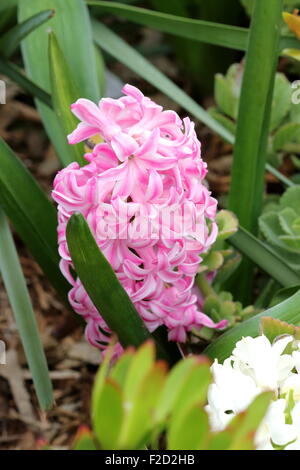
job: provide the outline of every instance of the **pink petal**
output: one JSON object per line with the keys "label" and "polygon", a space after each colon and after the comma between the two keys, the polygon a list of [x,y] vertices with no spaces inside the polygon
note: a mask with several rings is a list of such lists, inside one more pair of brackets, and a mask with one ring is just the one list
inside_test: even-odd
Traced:
{"label": "pink petal", "polygon": [[125,159],[134,154],[138,148],[138,145],[135,139],[134,139],[130,136],[124,133],[120,133],[118,134],[112,138],[111,143],[113,149],[115,153],[120,161],[125,161]]}
{"label": "pink petal", "polygon": [[94,127],[89,124],[82,122],[77,127],[72,133],[67,136],[69,144],[76,144],[89,138],[99,133],[99,128],[94,126]]}

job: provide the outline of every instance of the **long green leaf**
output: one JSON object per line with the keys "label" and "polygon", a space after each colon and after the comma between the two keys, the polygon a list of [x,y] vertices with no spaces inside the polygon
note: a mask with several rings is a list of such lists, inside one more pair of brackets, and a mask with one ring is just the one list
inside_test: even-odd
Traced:
{"label": "long green leaf", "polygon": [[18,329],[32,376],[40,406],[44,409],[49,409],[53,403],[52,388],[50,380],[45,356],[39,334],[37,324],[24,278],[14,243],[4,212],[0,209],[0,269],[12,308]]}
{"label": "long green leaf", "polygon": [[[140,24],[150,27],[154,29],[180,37],[227,48],[246,51],[249,37],[249,29],[206,21],[182,17],[160,12],[135,7],[115,2],[87,0],[87,4],[94,7],[97,7],[100,11],[113,13],[121,17]],[[292,48],[299,49],[300,43],[296,38],[287,36],[282,36],[280,42],[280,49]]]}
{"label": "long green leaf", "polygon": [[300,275],[290,267],[286,261],[278,256],[273,250],[250,233],[241,227],[240,227],[238,231],[227,240],[233,246],[268,274],[275,280],[284,287],[289,287],[300,283]]}
{"label": "long green leaf", "polygon": [[[71,104],[78,98],[78,92],[71,73],[60,48],[55,34],[53,32],[49,34],[49,64],[51,81],[52,95],[52,101],[54,110],[63,129],[66,135],[70,134],[76,127],[78,123],[78,119],[75,117],[70,108]],[[84,143],[80,143],[71,147],[73,155],[73,160],[79,162],[80,164],[84,164],[87,162],[83,159],[84,149]]]}
{"label": "long green leaf", "polygon": [[59,257],[57,249],[57,235],[56,231],[57,223],[57,215],[55,209],[29,172],[2,139],[0,139],[0,203],[7,215],[11,220],[16,230],[32,254],[43,270],[49,280],[63,299],[67,300],[67,293],[69,289],[69,285],[60,272],[59,267]]}
{"label": "long green leaf", "polygon": [[223,362],[228,357],[229,357],[237,341],[246,336],[256,337],[259,333],[259,324],[262,317],[272,317],[291,324],[296,325],[300,325],[300,291],[287,300],[242,323],[234,328],[225,333],[205,349],[204,353],[213,359],[217,358],[219,361]]}
{"label": "long green leaf", "polygon": [[[28,76],[40,87],[50,93],[50,80],[48,54],[48,31],[50,27],[57,37],[64,56],[78,90],[79,97],[84,97],[97,101],[100,97],[93,41],[88,10],[83,0],[39,0],[38,2],[30,0],[19,0],[19,21],[24,21],[33,15],[47,9],[55,9],[55,15],[47,24],[40,27],[29,35],[22,43],[22,48],[25,65]],[[54,112],[38,100],[37,106],[48,134],[55,147],[62,164],[66,165],[73,160],[73,152],[68,144],[64,130],[61,126]]]}
{"label": "long green leaf", "polygon": [[175,101],[210,128],[216,132],[226,140],[232,143],[234,139],[233,135],[230,133],[213,118],[199,105],[182,90],[133,48],[112,31],[103,24],[97,21],[93,21],[94,38],[97,45],[136,73]]}
{"label": "long green leaf", "polygon": [[[119,282],[111,266],[99,249],[87,223],[82,215],[78,213],[72,215],[67,226],[67,238],[68,246],[75,269],[79,277],[95,306],[101,314],[108,326],[117,334],[120,341],[124,347],[133,346],[138,347],[148,339],[152,337],[137,312],[128,295]],[[157,350],[159,356],[171,362],[173,361],[161,344],[157,343]]]}
{"label": "long green leaf", "polygon": [[248,35],[247,29],[206,21],[192,19],[136,7],[115,2],[99,1],[89,1],[86,3],[91,6],[98,7],[100,11],[113,13],[129,20],[161,31],[188,39],[238,50],[245,50],[247,45]]}
{"label": "long green leaf", "polygon": [[51,108],[52,104],[51,97],[46,91],[39,87],[29,79],[27,78],[19,67],[12,63],[0,57],[0,72],[8,77],[19,85],[24,90],[30,94],[37,98],[46,105]]}
{"label": "long green leaf", "polygon": [[[267,152],[268,137],[274,81],[278,54],[280,28],[283,0],[275,0],[271,3],[256,0],[252,21],[241,92],[237,125],[231,183],[228,206],[237,216],[241,225],[246,229],[255,234],[257,230],[257,223],[261,210],[263,196],[264,174]],[[235,296],[244,303],[248,303],[250,299],[251,284],[253,272],[251,264],[244,262],[239,269],[239,286]]]}
{"label": "long green leaf", "polygon": [[0,47],[1,55],[5,58],[9,58],[13,54],[20,44],[20,43],[25,37],[44,23],[48,21],[54,14],[54,10],[46,10],[39,13],[28,19],[22,23],[18,24],[7,32],[0,40]]}

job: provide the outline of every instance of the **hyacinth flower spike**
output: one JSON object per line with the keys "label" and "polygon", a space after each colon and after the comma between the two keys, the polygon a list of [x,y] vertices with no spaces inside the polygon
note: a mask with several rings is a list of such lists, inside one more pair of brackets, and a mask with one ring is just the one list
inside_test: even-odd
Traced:
{"label": "hyacinth flower spike", "polygon": [[[92,303],[80,280],[72,278],[71,269],[72,263],[66,240],[66,224],[73,213],[80,212],[87,220],[99,247],[112,266],[121,284],[128,294],[146,325],[151,332],[163,324],[167,327],[170,340],[184,342],[188,331],[205,326],[221,329],[226,326],[226,320],[216,324],[202,312],[198,296],[193,293],[194,282],[201,262],[201,254],[208,250],[217,237],[217,226],[215,220],[217,202],[211,195],[204,181],[207,171],[206,165],[201,158],[201,145],[197,138],[193,124],[187,117],[182,121],[174,111],[167,111],[143,95],[141,91],[130,85],[125,85],[122,92],[126,95],[116,100],[108,98],[102,99],[98,105],[86,99],[80,99],[70,107],[81,122],[68,138],[70,144],[75,144],[99,134],[103,142],[94,147],[93,151],[85,155],[88,164],[83,167],[74,162],[58,173],[54,181],[52,196],[58,205],[58,238],[62,272],[71,284],[69,299],[74,310],[86,319],[86,338],[95,346],[105,350],[110,330]],[[165,220],[161,212],[174,208],[177,215]]]}

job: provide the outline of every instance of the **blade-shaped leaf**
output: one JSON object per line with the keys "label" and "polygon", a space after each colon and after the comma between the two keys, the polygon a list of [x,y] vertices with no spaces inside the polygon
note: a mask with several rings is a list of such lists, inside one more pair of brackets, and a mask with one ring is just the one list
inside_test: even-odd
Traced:
{"label": "blade-shaped leaf", "polygon": [[248,37],[248,33],[247,29],[221,24],[206,21],[196,20],[164,13],[131,6],[115,2],[99,1],[93,1],[89,0],[87,4],[95,7],[104,12],[108,11],[131,21],[159,30],[163,32],[190,39],[206,43],[239,50],[245,50],[247,45]]}
{"label": "blade-shaped leaf", "polygon": [[[22,43],[22,48],[25,65],[28,76],[40,87],[50,93],[50,80],[48,54],[48,33],[49,27],[55,33],[78,90],[79,97],[84,97],[97,101],[100,96],[96,64],[89,15],[84,0],[40,0],[36,2],[29,0],[19,0],[19,21],[24,21],[33,15],[47,9],[55,9],[55,15],[47,24],[40,27],[29,35]],[[62,164],[66,165],[73,161],[73,152],[68,144],[64,130],[61,126],[54,112],[38,101],[37,106],[48,134],[55,147]]]}
{"label": "blade-shaped leaf", "polygon": [[288,263],[273,251],[269,246],[262,242],[247,231],[241,227],[240,227],[237,233],[230,237],[227,241],[248,258],[284,287],[288,287],[299,284],[300,278],[299,274],[290,267]]}
{"label": "blade-shaped leaf", "polygon": [[0,47],[1,55],[5,58],[9,58],[15,51],[18,47],[21,41],[29,34],[36,29],[41,25],[49,20],[54,14],[54,10],[45,10],[33,16],[22,23],[18,24],[7,32],[0,40]]}
{"label": "blade-shaped leaf", "polygon": [[[88,0],[87,4],[97,8],[101,11],[105,12],[107,11],[121,17],[166,33],[192,40],[228,48],[245,51],[247,47],[249,36],[249,29],[206,21],[182,17],[169,14],[126,5],[121,3],[104,1],[96,1]],[[282,36],[279,49],[292,48],[298,49],[300,44],[295,38],[287,36]]]}
{"label": "blade-shaped leaf", "polygon": [[[65,59],[55,35],[52,31],[49,35],[49,56],[52,97],[53,108],[66,135],[70,134],[76,127],[78,123],[78,119],[75,117],[70,108],[71,104],[75,102],[79,95],[71,73]],[[80,143],[76,145],[72,145],[71,150],[73,154],[73,160],[83,165],[87,162],[83,159],[84,149],[84,143]]]}
{"label": "blade-shaped leaf", "polygon": [[57,215],[55,209],[29,172],[2,139],[0,139],[0,202],[6,213],[13,223],[14,227],[41,267],[49,280],[63,299],[67,300],[67,293],[69,289],[69,285],[60,272],[58,265],[59,263],[59,257],[57,249]]}
{"label": "blade-shaped leaf", "polygon": [[24,90],[30,94],[37,98],[46,105],[51,108],[52,104],[51,97],[48,93],[26,77],[20,68],[14,64],[0,57],[0,72],[8,77],[19,85]]}
{"label": "blade-shaped leaf", "polygon": [[52,388],[47,366],[46,360],[41,342],[34,313],[32,307],[26,284],[19,261],[12,236],[3,210],[0,207],[0,269],[12,308],[18,329],[32,376],[39,402],[43,409],[49,409],[53,403]]}
{"label": "blade-shaped leaf", "polygon": [[[100,250],[93,236],[87,223],[81,214],[77,213],[72,215],[67,226],[67,238],[68,246],[75,269],[79,277],[95,306],[101,314],[108,326],[117,334],[120,341],[124,347],[131,346],[138,346],[151,337],[141,318],[138,314],[128,295],[119,282],[111,266]],[[161,344],[157,344],[157,350],[160,357],[171,361]]]}
{"label": "blade-shaped leaf", "polygon": [[[258,228],[258,218],[261,212],[264,184],[264,178],[273,94],[275,75],[278,58],[278,53],[280,29],[283,0],[275,0],[271,3],[256,0],[252,20],[240,98],[232,172],[232,176],[228,206],[237,216],[241,225],[246,229],[255,234]],[[250,301],[250,288],[253,272],[252,265],[244,261],[238,271],[239,281],[239,287],[235,294],[236,298],[246,304]]]}
{"label": "blade-shaped leaf", "polygon": [[297,293],[285,301],[261,313],[250,319],[243,322],[239,325],[228,331],[222,335],[215,341],[205,349],[204,353],[213,359],[217,358],[219,361],[223,362],[232,352],[235,346],[236,342],[246,336],[250,336],[255,337],[259,335],[259,327],[261,318],[266,317],[272,317],[296,326],[300,324],[300,290]]}

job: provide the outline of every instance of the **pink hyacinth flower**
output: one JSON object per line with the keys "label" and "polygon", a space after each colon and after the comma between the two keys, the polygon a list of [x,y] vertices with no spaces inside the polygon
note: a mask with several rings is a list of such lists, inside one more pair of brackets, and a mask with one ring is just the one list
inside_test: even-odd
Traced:
{"label": "pink hyacinth flower", "polygon": [[[125,96],[116,100],[108,98],[102,99],[98,106],[87,99],[80,99],[70,107],[81,122],[68,138],[71,145],[99,134],[104,142],[96,145],[93,152],[85,155],[88,164],[82,168],[75,162],[58,173],[54,181],[52,196],[58,205],[58,235],[61,270],[72,286],[69,295],[70,302],[75,311],[84,317],[87,323],[86,338],[95,346],[104,350],[109,339],[110,330],[94,306],[79,279],[74,279],[70,269],[72,264],[66,240],[66,225],[73,212],[81,212],[86,219],[101,250],[112,266],[120,282],[128,294],[146,325],[151,332],[163,324],[168,328],[170,340],[184,342],[188,331],[205,326],[220,329],[226,327],[226,320],[216,324],[201,311],[201,304],[193,291],[195,278],[201,262],[201,254],[207,251],[217,238],[217,227],[215,220],[217,203],[203,182],[208,170],[200,155],[201,147],[194,129],[194,124],[187,117],[182,121],[174,111],[165,111],[134,87],[126,84],[123,89]],[[171,208],[175,210],[169,218],[164,215]]]}

